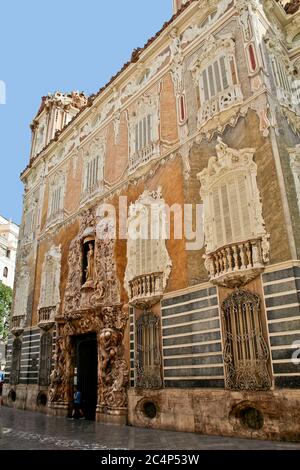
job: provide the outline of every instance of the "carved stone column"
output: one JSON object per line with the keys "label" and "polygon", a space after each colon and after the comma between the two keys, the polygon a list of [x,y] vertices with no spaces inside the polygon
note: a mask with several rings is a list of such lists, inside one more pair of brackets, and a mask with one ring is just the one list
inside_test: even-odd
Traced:
{"label": "carved stone column", "polygon": [[103,328],[98,334],[98,401],[96,413],[97,420],[103,422],[126,423],[127,411],[127,388],[129,381],[129,371],[127,363],[124,357],[124,349],[123,342],[124,332],[128,318],[128,310],[120,305],[116,306],[109,306],[103,307]]}

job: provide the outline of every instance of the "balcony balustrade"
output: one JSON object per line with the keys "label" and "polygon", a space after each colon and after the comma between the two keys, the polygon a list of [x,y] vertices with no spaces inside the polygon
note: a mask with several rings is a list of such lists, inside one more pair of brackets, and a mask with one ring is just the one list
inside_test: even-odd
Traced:
{"label": "balcony balustrade", "polygon": [[245,284],[259,275],[264,269],[265,260],[262,245],[262,239],[255,239],[244,242],[234,243],[222,247],[217,250],[206,255],[206,265],[210,275],[210,281],[214,284],[233,288]]}
{"label": "balcony balustrade", "polygon": [[25,323],[25,315],[14,315],[11,320],[11,331],[13,335],[18,336],[24,331]]}
{"label": "balcony balustrade", "polygon": [[240,85],[235,85],[223,91],[216,96],[215,96],[210,100],[203,103],[201,107],[198,116],[198,120],[200,126],[204,124],[215,115],[243,101],[243,97]]}
{"label": "balcony balustrade", "polygon": [[136,277],[129,282],[130,292],[130,298],[129,300],[130,304],[139,308],[145,308],[155,304],[160,301],[163,295],[163,275],[162,271],[157,273],[154,273],[142,275]]}
{"label": "balcony balustrade", "polygon": [[51,328],[54,324],[55,322],[56,306],[51,306],[49,307],[45,307],[39,308],[38,313],[38,326],[42,329],[46,330]]}

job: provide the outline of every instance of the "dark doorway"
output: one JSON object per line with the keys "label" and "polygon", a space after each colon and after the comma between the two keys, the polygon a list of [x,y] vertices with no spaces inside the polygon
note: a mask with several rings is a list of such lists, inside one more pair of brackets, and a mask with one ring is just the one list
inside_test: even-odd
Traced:
{"label": "dark doorway", "polygon": [[97,352],[97,340],[96,333],[89,334],[75,337],[76,343],[76,355],[77,377],[77,387],[82,395],[82,408],[86,419],[95,420],[95,415],[97,403],[97,384],[98,380],[97,367],[98,363]]}

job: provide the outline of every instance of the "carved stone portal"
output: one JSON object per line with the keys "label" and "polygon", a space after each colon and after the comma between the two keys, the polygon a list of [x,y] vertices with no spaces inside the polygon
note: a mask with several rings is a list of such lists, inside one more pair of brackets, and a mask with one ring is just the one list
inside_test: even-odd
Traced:
{"label": "carved stone portal", "polygon": [[[122,416],[126,415],[127,405],[127,387],[129,380],[128,366],[124,356],[123,338],[128,316],[127,308],[120,304],[119,287],[114,259],[114,241],[109,239],[100,240],[96,238],[96,219],[93,212],[89,210],[83,214],[79,236],[71,243],[69,257],[69,272],[64,301],[62,314],[56,317],[57,332],[55,362],[55,367],[50,377],[49,402],[52,409],[66,411],[72,402],[74,373],[75,344],[74,337],[92,332],[97,334],[98,354],[98,394],[96,414],[97,419],[101,419],[101,415],[109,415]],[[93,261],[90,260],[89,273],[91,275],[91,266],[93,266],[94,279],[93,287],[82,286],[83,253],[82,246],[83,240],[93,235],[95,239],[95,254],[90,249],[90,256],[94,255]]]}

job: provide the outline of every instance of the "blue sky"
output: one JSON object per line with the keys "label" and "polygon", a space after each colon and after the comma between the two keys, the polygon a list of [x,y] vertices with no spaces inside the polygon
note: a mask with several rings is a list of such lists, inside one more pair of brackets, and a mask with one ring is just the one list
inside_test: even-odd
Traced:
{"label": "blue sky", "polygon": [[89,94],[94,93],[113,76],[130,57],[133,49],[141,46],[172,16],[172,0],[49,0],[45,1],[35,0],[10,0],[0,4],[0,80],[6,83],[6,105],[0,105],[0,157],[1,161],[0,196],[0,214],[19,223],[21,219],[23,186],[19,179],[20,173],[28,164],[31,135],[29,125],[39,107],[41,96],[56,90],[67,92],[74,90],[84,91]]}

